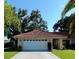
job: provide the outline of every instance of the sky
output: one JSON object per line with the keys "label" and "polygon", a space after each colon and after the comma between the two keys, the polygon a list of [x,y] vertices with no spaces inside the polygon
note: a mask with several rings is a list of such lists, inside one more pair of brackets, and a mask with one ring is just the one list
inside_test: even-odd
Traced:
{"label": "sky", "polygon": [[[43,19],[46,21],[47,21],[48,28],[49,32],[52,32],[53,30],[53,26],[60,18],[61,20],[61,14],[65,6],[68,2],[70,0],[7,0],[10,5],[11,3],[11,5],[16,7],[17,11],[20,7],[22,9],[26,9],[28,11],[29,15],[33,9],[34,10],[38,9],[39,10],[41,14]],[[75,11],[73,10],[72,10],[66,14],[68,15],[68,16]]]}

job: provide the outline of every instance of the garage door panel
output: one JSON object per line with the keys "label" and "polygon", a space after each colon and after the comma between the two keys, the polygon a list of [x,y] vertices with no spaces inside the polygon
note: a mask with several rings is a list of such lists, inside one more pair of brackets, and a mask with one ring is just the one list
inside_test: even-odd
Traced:
{"label": "garage door panel", "polygon": [[26,50],[48,50],[47,43],[47,41],[24,41],[23,44],[23,48],[21,49]]}

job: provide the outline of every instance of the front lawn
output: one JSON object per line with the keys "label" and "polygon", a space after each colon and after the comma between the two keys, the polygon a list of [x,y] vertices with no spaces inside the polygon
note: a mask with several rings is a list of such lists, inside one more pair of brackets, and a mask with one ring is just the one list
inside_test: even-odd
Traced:
{"label": "front lawn", "polygon": [[12,57],[19,52],[21,51],[18,49],[14,50],[16,49],[8,48],[4,48],[4,59],[11,59],[11,57]]}
{"label": "front lawn", "polygon": [[14,51],[11,52],[11,51],[7,52],[4,52],[4,59],[11,59],[11,57],[15,55],[17,52],[16,51],[12,52]]}
{"label": "front lawn", "polygon": [[54,50],[51,52],[62,59],[75,59],[75,50]]}

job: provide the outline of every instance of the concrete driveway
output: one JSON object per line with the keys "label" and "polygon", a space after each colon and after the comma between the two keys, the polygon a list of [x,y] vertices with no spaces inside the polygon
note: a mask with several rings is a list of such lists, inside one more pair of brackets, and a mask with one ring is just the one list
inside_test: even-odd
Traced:
{"label": "concrete driveway", "polygon": [[60,59],[60,58],[50,52],[19,52],[19,53],[12,57],[11,59]]}

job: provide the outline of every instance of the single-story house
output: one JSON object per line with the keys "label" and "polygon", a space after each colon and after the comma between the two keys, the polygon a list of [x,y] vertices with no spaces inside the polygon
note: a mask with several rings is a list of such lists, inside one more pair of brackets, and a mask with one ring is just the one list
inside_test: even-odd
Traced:
{"label": "single-story house", "polygon": [[[25,33],[20,34],[13,37],[17,40],[17,46],[22,48],[22,50],[47,50],[50,48],[48,46],[50,45],[51,50],[54,48],[59,49],[63,49],[64,45],[63,46],[64,42],[64,41],[68,41],[67,37],[68,39],[67,33],[55,32],[47,32],[38,30],[35,30]],[[49,45],[47,44],[50,43]]]}

